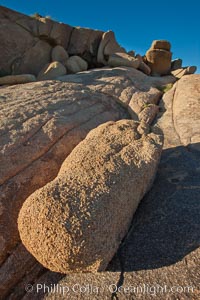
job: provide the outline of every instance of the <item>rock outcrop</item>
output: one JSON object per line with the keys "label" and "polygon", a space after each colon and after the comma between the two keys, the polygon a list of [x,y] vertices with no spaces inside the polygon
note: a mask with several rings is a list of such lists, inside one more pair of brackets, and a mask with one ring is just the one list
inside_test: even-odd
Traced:
{"label": "rock outcrop", "polygon": [[[18,52],[18,57],[12,62],[11,69],[12,74],[25,74],[29,73],[34,75],[37,76],[41,69],[42,68],[51,61],[51,54],[52,48],[46,41],[38,40],[33,46],[26,50],[24,54],[23,55],[19,53]],[[4,55],[4,50],[2,53],[3,57]],[[17,56],[17,51],[16,54]]]}
{"label": "rock outcrop", "polygon": [[120,119],[129,117],[117,102],[127,108],[135,120],[139,120],[138,114],[144,109],[144,103],[157,104],[162,94],[155,86],[163,85],[166,80],[173,81],[173,77],[159,78],[152,78],[132,68],[122,68],[120,69],[106,69],[84,72],[79,75],[66,75],[59,79],[67,82],[44,81],[6,88],[1,88],[1,124],[0,128],[1,138],[1,147],[0,192],[2,212],[1,221],[1,262],[7,255],[19,240],[16,220],[20,208],[24,200],[36,189],[44,185],[55,177],[63,161],[72,150],[86,135],[92,129],[98,125],[107,121]]}
{"label": "rock outcrop", "polygon": [[197,147],[200,141],[200,114],[199,105],[200,79],[200,75],[187,75],[180,79],[173,87],[169,92],[165,94],[161,103],[161,110],[166,110],[162,118],[158,119],[158,124],[164,132],[165,138],[165,146],[166,148],[182,146]]}
{"label": "rock outcrop", "polygon": [[22,242],[37,260],[52,271],[64,273],[83,271],[103,271],[111,260],[128,230],[133,216],[140,201],[151,186],[154,179],[162,148],[162,137],[152,133],[140,135],[137,130],[139,124],[131,120],[121,120],[115,123],[110,121],[92,130],[87,136],[72,152],[64,162],[56,178],[48,184],[31,195],[24,203],[19,215],[18,226]]}
{"label": "rock outcrop", "polygon": [[[27,283],[32,283],[34,292],[37,284],[65,284],[71,289],[67,297],[75,299],[80,296],[79,292],[74,295],[72,288],[75,283],[96,283],[100,288],[97,298],[127,298],[127,293],[120,290],[112,293],[107,286],[118,281],[122,288],[134,284],[166,284],[170,287],[172,283],[183,286],[194,285],[194,292],[175,293],[175,297],[199,300],[198,284],[199,274],[198,262],[200,257],[199,248],[199,152],[199,90],[200,82],[199,75],[187,75],[195,72],[197,67],[182,67],[181,59],[170,62],[169,75],[153,72],[157,65],[157,60],[149,64],[146,57],[131,51],[126,54],[126,50],[118,44],[113,33],[83,28],[75,28],[37,15],[30,17],[0,6],[0,48],[1,52],[0,65],[0,217],[0,299],[30,299],[30,294],[23,289]],[[151,190],[144,198],[134,216],[133,222],[126,237],[108,268],[103,274],[71,274],[64,278],[59,274],[46,270],[21,244],[17,227],[17,218],[21,207],[26,199],[33,193],[55,179],[63,162],[71,152],[85,137],[93,129],[105,122],[131,118],[139,123],[137,130],[139,136],[150,136],[150,125],[158,124],[164,134],[165,142],[157,178]],[[64,72],[54,74],[56,81],[34,82],[39,73],[45,66],[58,61],[66,72],[67,61],[75,56],[86,62],[88,70],[75,75],[60,75]],[[111,69],[107,65],[110,58],[117,53],[122,57],[128,55],[140,63],[137,69],[132,67],[119,67]],[[166,52],[170,55],[170,43],[166,41],[154,41],[152,45],[154,53]],[[51,292],[46,296],[47,290],[31,293],[31,299],[52,299],[55,295]],[[167,290],[163,298],[169,298],[173,295]],[[94,299],[96,295],[92,293],[86,299]],[[130,296],[141,297],[133,291]],[[147,300],[151,299],[151,295],[145,295]]]}
{"label": "rock outcrop", "polygon": [[[174,298],[199,300],[199,267],[200,251],[199,244],[200,240],[199,233],[200,223],[199,186],[200,182],[199,177],[200,164],[199,157],[199,145],[200,127],[198,123],[199,117],[199,101],[200,75],[188,75],[179,80],[176,86],[166,93],[161,101],[161,111],[156,123],[161,127],[164,134],[165,140],[157,177],[150,192],[145,196],[134,216],[131,227],[118,252],[108,267],[106,272],[98,273],[75,273],[59,278],[58,274],[48,272],[38,278],[33,288],[35,292],[38,283],[49,285],[53,282],[63,286],[69,286],[68,297],[73,300],[77,299],[77,295],[85,299],[107,299],[114,298],[125,299],[129,298],[144,299],[151,300],[156,298],[161,299],[170,299]],[[54,300],[55,294],[51,292],[40,290],[39,294],[33,294],[33,300],[42,299]],[[90,294],[82,294],[79,288],[87,284],[91,287]],[[183,133],[183,127],[187,132],[187,121],[189,125],[188,132]],[[27,294],[23,299],[28,300],[31,294]],[[78,281],[80,287],[75,286]],[[181,110],[180,116],[177,107]],[[63,297],[58,295],[58,300]]]}
{"label": "rock outcrop", "polygon": [[[0,7],[0,38],[2,42],[0,48],[1,52],[0,65],[0,76],[32,74],[40,80],[40,75],[46,66],[56,61],[67,67],[70,73],[77,73],[88,69],[109,66],[113,67],[128,66],[138,69],[148,75],[158,76],[172,73],[176,78],[180,78],[184,75],[194,73],[195,70],[181,72],[181,76],[174,71],[178,69],[179,61],[171,62],[172,54],[170,51],[171,46],[169,42],[164,40],[154,40],[151,47],[143,58],[139,53],[136,57],[133,50],[126,53],[126,50],[116,41],[114,31],[109,31],[105,32],[98,30],[94,30],[85,28],[73,27],[37,15],[30,17],[24,15],[1,6]],[[56,79],[51,76],[45,79]]]}
{"label": "rock outcrop", "polygon": [[[6,264],[6,269],[13,268],[9,261],[10,254],[14,257],[20,255],[15,248],[19,241],[19,236],[17,226],[17,217],[20,209],[26,198],[36,190],[55,178],[64,160],[78,143],[84,138],[90,130],[107,121],[130,118],[130,113],[134,120],[138,121],[140,112],[145,108],[145,104],[157,104],[162,94],[157,88],[174,81],[174,77],[150,77],[133,68],[119,68],[113,69],[107,68],[80,73],[76,75],[67,75],[60,77],[58,81],[45,81],[10,87],[1,87],[1,126],[0,130],[1,136],[1,166],[0,173],[1,183],[0,192],[2,213],[1,217],[0,260]],[[146,127],[140,127],[140,134],[147,132]],[[7,287],[5,283],[3,293],[8,293]],[[13,278],[13,286],[16,281]],[[129,115],[125,110],[129,110]],[[22,280],[18,277],[18,281]]]}
{"label": "rock outcrop", "polygon": [[5,88],[1,88],[1,123],[0,130],[1,136],[0,141],[1,149],[0,190],[1,206],[2,210],[1,221],[0,257],[2,262],[12,248],[19,240],[16,224],[17,216],[21,205],[29,194],[55,177],[63,161],[71,151],[85,136],[90,130],[100,124],[110,120],[116,120],[123,117],[123,111],[111,96],[102,94],[94,91],[80,84],[71,83],[51,82],[49,81]]}
{"label": "rock outcrop", "polygon": [[[31,299],[36,300],[41,299],[55,299],[55,293],[47,289],[41,289],[36,293],[37,285],[45,284],[51,288],[51,284],[70,287],[66,297],[76,300],[79,296],[85,299],[111,298],[114,294],[122,298],[127,298],[127,293],[131,296],[143,298],[142,289],[138,296],[135,290],[127,291],[127,287],[131,286],[146,287],[147,282],[154,292],[155,283],[164,288],[163,294],[156,290],[155,295],[171,298],[171,290],[173,286],[179,287],[178,291],[174,290],[173,296],[185,299],[199,300],[199,267],[198,263],[200,258],[199,245],[199,188],[199,135],[198,116],[199,106],[198,101],[199,97],[200,75],[190,75],[182,78],[175,87],[166,93],[161,101],[161,109],[156,123],[161,127],[165,137],[165,141],[157,178],[150,192],[145,196],[136,212],[128,234],[116,255],[108,267],[106,272],[94,274],[73,273],[66,276],[45,270],[21,245],[15,248],[0,269],[0,286],[1,296],[9,295],[7,299],[30,299],[29,293],[23,290],[27,283],[33,283],[33,291],[31,295]],[[82,286],[89,284],[99,290],[91,290],[91,294],[82,294],[78,289],[77,282]],[[120,279],[121,290],[112,293],[112,288],[115,289]],[[187,129],[187,119],[190,126],[188,132],[183,135],[181,127]],[[89,76],[87,71],[85,82],[89,82],[94,75]],[[70,75],[70,78],[78,81],[79,75]],[[148,294],[144,297],[149,300],[156,297]],[[182,109],[181,115],[176,111],[178,106]],[[62,299],[62,294],[56,294],[57,299]],[[77,287],[76,294],[72,289]],[[177,135],[181,134],[181,141]],[[191,142],[187,141],[191,135]],[[184,100],[182,104],[183,97],[182,90],[184,94]],[[181,287],[186,287],[180,292]],[[189,105],[186,104],[189,98]]]}
{"label": "rock outcrop", "polygon": [[177,80],[172,76],[156,77],[152,77],[148,76],[141,72],[133,68],[128,68],[122,67],[113,69],[109,68],[97,69],[92,71],[88,71],[84,72],[78,76],[71,75],[61,76],[56,79],[65,82],[72,82],[82,84],[94,90],[110,96],[115,98],[114,99],[127,109],[132,118],[137,121],[139,120],[139,113],[147,106],[151,104],[157,104],[162,95],[161,91],[163,87],[170,83],[173,83]]}
{"label": "rock outcrop", "polygon": [[15,74],[32,74],[37,76],[39,72],[44,66],[46,64],[51,62],[51,54],[53,46],[59,45],[67,49],[73,28],[71,26],[53,21],[46,18],[37,18],[27,16],[4,7],[0,6],[0,37],[1,41],[0,48],[1,55],[0,62],[0,76]]}

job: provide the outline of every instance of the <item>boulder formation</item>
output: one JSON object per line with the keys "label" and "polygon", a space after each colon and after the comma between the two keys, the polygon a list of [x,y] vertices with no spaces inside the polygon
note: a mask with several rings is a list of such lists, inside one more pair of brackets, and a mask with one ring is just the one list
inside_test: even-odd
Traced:
{"label": "boulder formation", "polygon": [[[185,70],[179,74],[174,70],[180,69],[180,61],[175,63],[171,61],[172,55],[170,51],[171,46],[169,42],[164,40],[154,40],[151,47],[143,58],[140,54],[135,55],[134,50],[127,52],[116,40],[114,32],[110,30],[106,32],[84,28],[74,27],[51,20],[37,15],[30,17],[24,15],[1,6],[0,7],[0,35],[1,43],[0,48],[1,52],[0,65],[0,77],[6,76],[31,74],[37,77],[37,80],[57,79],[57,74],[61,75],[60,72],[66,68],[66,73],[77,73],[88,69],[106,66],[116,67],[127,66],[138,69],[148,75],[157,76],[170,74],[171,70],[176,79],[184,75],[194,73],[196,69]],[[50,71],[49,75],[43,74],[50,66]],[[19,82],[12,79],[13,85]]]}
{"label": "boulder formation", "polygon": [[[95,283],[102,289],[97,296],[103,299],[118,297],[117,292],[112,294],[108,289],[103,289],[104,286],[120,280],[122,286],[144,282],[166,284],[176,283],[183,286],[198,283],[199,239],[199,208],[198,204],[199,168],[199,75],[187,75],[195,72],[196,67],[182,67],[181,59],[170,61],[168,75],[153,72],[158,60],[149,64],[146,57],[132,51],[128,52],[118,44],[113,33],[83,28],[75,28],[37,15],[29,17],[0,6],[0,35],[1,39],[0,78],[0,201],[0,299],[30,299],[30,295],[23,287],[28,283],[32,283],[35,290],[37,283],[57,283],[72,286],[77,282],[84,283],[85,281]],[[138,136],[149,137],[152,131],[159,136],[161,132],[156,130],[155,123],[161,128],[164,134],[164,148],[156,179],[151,190],[144,198],[134,216],[132,224],[126,237],[115,256],[103,274],[71,274],[61,280],[62,275],[46,270],[24,247],[20,241],[17,225],[18,214],[25,200],[38,190],[56,179],[63,162],[93,128],[109,121],[123,120],[123,124],[131,122],[137,125]],[[165,51],[169,53],[169,41],[154,41],[152,50]],[[53,299],[53,294],[44,295],[44,291],[30,294],[32,299]],[[49,76],[44,81],[36,82],[38,75],[44,67]],[[115,67],[109,67],[107,62],[117,55],[119,60]],[[75,71],[70,71],[66,64],[75,58]],[[125,67],[133,58],[137,65]],[[198,291],[192,294],[192,299],[199,299]],[[56,80],[46,81],[53,72]],[[186,292],[180,296],[188,300]],[[74,295],[70,294],[70,299],[74,299]],[[172,296],[168,293],[165,298]],[[122,292],[123,297],[128,296]]]}
{"label": "boulder formation", "polygon": [[82,84],[47,81],[39,82],[5,88],[1,88],[1,116],[0,131],[1,135],[0,140],[0,159],[1,163],[0,176],[0,187],[1,211],[2,213],[0,222],[1,226],[0,237],[0,261],[2,262],[19,241],[17,226],[17,216],[22,203],[34,190],[42,186],[55,177],[63,161],[72,150],[86,135],[90,130],[102,123],[112,120],[114,121],[128,116],[112,96],[101,94],[101,92],[93,90]]}
{"label": "boulder formation", "polygon": [[[162,78],[150,77],[132,68],[120,68],[118,69],[102,69],[84,72],[79,74],[62,76],[59,81],[44,81],[9,87],[1,88],[1,110],[0,143],[1,147],[0,192],[1,205],[3,213],[1,217],[0,260],[2,262],[19,241],[17,225],[17,215],[22,204],[29,195],[55,177],[63,161],[72,150],[87,134],[90,130],[107,121],[114,121],[131,117],[138,122],[140,113],[150,104],[157,104],[162,94],[156,87],[175,81],[172,76]],[[155,117],[155,111],[152,109],[152,116]]]}
{"label": "boulder formation", "polygon": [[103,271],[106,267],[116,252],[122,239],[128,231],[132,218],[140,201],[152,185],[160,157],[162,146],[162,138],[157,134],[152,133],[140,135],[137,129],[139,123],[129,120],[121,120],[115,123],[108,122],[92,130],[87,136],[72,152],[63,163],[61,168],[56,178],[48,184],[35,192],[24,202],[19,215],[18,224],[21,240],[28,250],[46,267],[53,271],[63,273],[85,271]]}
{"label": "boulder formation", "polygon": [[[199,151],[199,105],[198,101],[199,97],[200,75],[188,75],[179,80],[177,84],[165,94],[160,103],[160,111],[156,123],[163,130],[165,141],[157,178],[151,190],[141,203],[139,208],[136,212],[128,234],[119,251],[108,267],[109,272],[85,274],[73,273],[64,277],[59,274],[45,270],[24,248],[21,244],[13,248],[1,267],[0,272],[0,286],[1,296],[9,295],[8,299],[30,299],[30,294],[25,292],[24,285],[30,282],[34,283],[34,292],[37,284],[54,284],[66,285],[70,287],[69,297],[76,300],[77,294],[73,294],[72,287],[78,282],[83,285],[87,282],[100,287],[98,297],[105,299],[111,296],[110,290],[102,288],[111,285],[119,280],[121,271],[123,271],[124,281],[120,295],[127,296],[125,288],[135,282],[139,285],[147,282],[152,285],[156,282],[161,285],[165,284],[171,288],[171,281],[178,286],[189,286],[194,287],[194,292],[181,293],[188,300],[192,294],[193,299],[198,300],[198,263],[200,256],[198,245],[199,221],[198,189],[199,161],[198,155]],[[86,84],[95,76],[89,72],[83,75],[70,75],[70,80]],[[32,299],[52,299],[55,295],[51,292],[40,290],[40,292],[31,294]],[[33,82],[25,86],[30,86],[29,93],[33,88]],[[107,78],[113,78],[109,75],[113,69],[107,72]],[[6,221],[5,225],[6,231],[10,222]],[[128,95],[129,87],[122,95]],[[98,78],[102,78],[102,86],[104,80],[99,74],[94,81]],[[166,291],[165,297],[170,296],[170,292]],[[10,91],[14,88],[5,88],[4,95],[6,90]],[[148,300],[152,299],[150,294],[146,296]],[[136,69],[134,73],[141,74]],[[21,91],[26,87],[21,85]],[[175,296],[181,295],[175,291]],[[7,216],[12,212],[8,210]],[[116,78],[116,84],[120,80]],[[50,164],[51,160],[46,163]]]}
{"label": "boulder formation", "polygon": [[[150,300],[157,298],[164,299],[178,298],[199,300],[199,267],[200,251],[199,244],[200,240],[199,233],[200,226],[199,221],[200,212],[199,199],[199,172],[200,168],[199,151],[200,127],[198,123],[199,117],[199,101],[200,75],[188,75],[180,79],[176,85],[163,96],[160,103],[160,112],[156,122],[161,128],[164,134],[165,140],[157,177],[150,192],[145,196],[134,216],[129,232],[115,256],[109,265],[106,272],[94,273],[72,273],[65,276],[48,271],[37,279],[34,285],[34,290],[39,283],[48,285],[53,282],[63,286],[69,286],[68,297],[73,300],[77,299],[77,295],[86,299],[108,299],[117,297],[121,299],[134,298],[144,299],[144,291],[151,288],[151,293],[145,294],[145,299]],[[77,282],[82,286],[87,282],[90,286],[97,287],[99,291],[91,290],[91,294],[83,295],[79,291],[75,294],[72,289]],[[55,293],[41,290],[39,294],[33,296],[33,300],[42,299],[54,299]],[[28,300],[30,296],[28,292],[22,300]],[[120,290],[116,287],[120,281]],[[139,286],[139,294],[135,288]],[[187,121],[190,126],[187,131]],[[183,136],[183,128],[185,131]]]}

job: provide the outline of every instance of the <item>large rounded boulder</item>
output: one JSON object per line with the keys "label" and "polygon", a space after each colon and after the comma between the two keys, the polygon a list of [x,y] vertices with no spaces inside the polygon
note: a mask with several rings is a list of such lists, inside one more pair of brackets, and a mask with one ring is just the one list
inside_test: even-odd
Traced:
{"label": "large rounded boulder", "polygon": [[140,201],[151,186],[156,173],[163,143],[161,135],[153,132],[142,131],[139,123],[132,120],[121,120],[116,122],[108,122],[92,130],[87,136],[71,153],[64,162],[56,178],[43,187],[35,191],[24,203],[18,216],[18,226],[21,239],[26,247],[40,263],[53,271],[64,273],[79,271],[100,271],[104,270],[115,253],[120,243],[128,231],[134,213]]}

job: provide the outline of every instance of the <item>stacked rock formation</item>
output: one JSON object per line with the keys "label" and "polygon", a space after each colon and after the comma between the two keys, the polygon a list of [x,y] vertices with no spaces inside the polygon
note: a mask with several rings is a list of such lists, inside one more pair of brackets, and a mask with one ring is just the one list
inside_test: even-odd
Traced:
{"label": "stacked rock formation", "polygon": [[[104,66],[116,67],[123,66],[134,68],[148,75],[158,76],[169,74],[172,70],[172,75],[179,79],[185,75],[195,73],[196,67],[189,67],[181,68],[180,63],[171,62],[170,42],[162,40],[153,41],[151,48],[148,50],[145,57],[143,57],[133,51],[128,52],[117,42],[113,31],[104,32],[85,28],[74,27],[51,20],[38,15],[34,17],[28,17],[22,14],[15,12],[4,7],[0,7],[0,16],[1,20],[0,29],[0,35],[1,43],[0,48],[1,52],[0,65],[0,85],[15,84],[40,80],[51,80],[63,75],[76,73]],[[4,31],[5,27],[8,28],[9,34]],[[23,75],[21,78],[15,75]]]}
{"label": "stacked rock formation", "polygon": [[146,53],[145,58],[146,56],[146,61],[151,70],[152,75],[166,75],[170,73],[171,67],[171,63],[172,53],[170,52],[171,46],[169,42],[164,40],[154,40],[150,48]]}

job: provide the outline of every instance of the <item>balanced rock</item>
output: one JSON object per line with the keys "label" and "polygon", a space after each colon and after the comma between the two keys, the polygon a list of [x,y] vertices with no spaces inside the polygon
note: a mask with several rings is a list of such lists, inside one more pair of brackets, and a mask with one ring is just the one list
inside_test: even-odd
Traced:
{"label": "balanced rock", "polygon": [[146,61],[151,70],[152,75],[156,76],[159,75],[166,75],[170,73],[171,67],[171,62],[172,54],[170,51],[170,43],[166,41],[153,41],[151,48],[146,52]]}
{"label": "balanced rock", "polygon": [[65,75],[66,73],[66,69],[60,62],[56,61],[54,62],[53,62],[44,66],[44,67],[40,72],[38,75],[37,79],[40,80],[50,80],[55,79],[59,76]]}
{"label": "balanced rock", "polygon": [[72,152],[64,162],[56,178],[27,198],[20,211],[18,221],[20,236],[25,246],[33,255],[36,259],[46,267],[56,272],[64,273],[82,271],[101,271],[105,269],[118,248],[121,241],[127,232],[131,223],[132,217],[141,199],[151,186],[154,179],[162,148],[162,137],[152,132],[146,135],[140,135],[137,130],[139,123],[132,120],[121,120],[117,122],[108,122],[91,131],[87,136]]}
{"label": "balanced rock", "polygon": [[28,74],[25,74],[21,75],[11,75],[0,77],[0,85],[9,85],[20,84],[25,83],[32,82],[36,81],[36,77],[34,75]]}
{"label": "balanced rock", "polygon": [[52,56],[52,61],[57,61],[63,64],[64,65],[66,65],[67,59],[68,61],[69,56],[66,50],[61,46],[57,45],[57,46],[53,48],[51,56]]}
{"label": "balanced rock", "polygon": [[67,61],[66,65],[67,69],[68,72],[71,73],[77,73],[82,71],[86,71],[88,69],[88,65],[86,61],[80,57],[78,56],[71,56]]}
{"label": "balanced rock", "polygon": [[138,59],[131,56],[125,53],[115,53],[111,55],[110,54],[108,61],[108,65],[111,67],[117,67],[122,66],[131,67],[137,69],[139,67],[140,63],[140,61]]}

